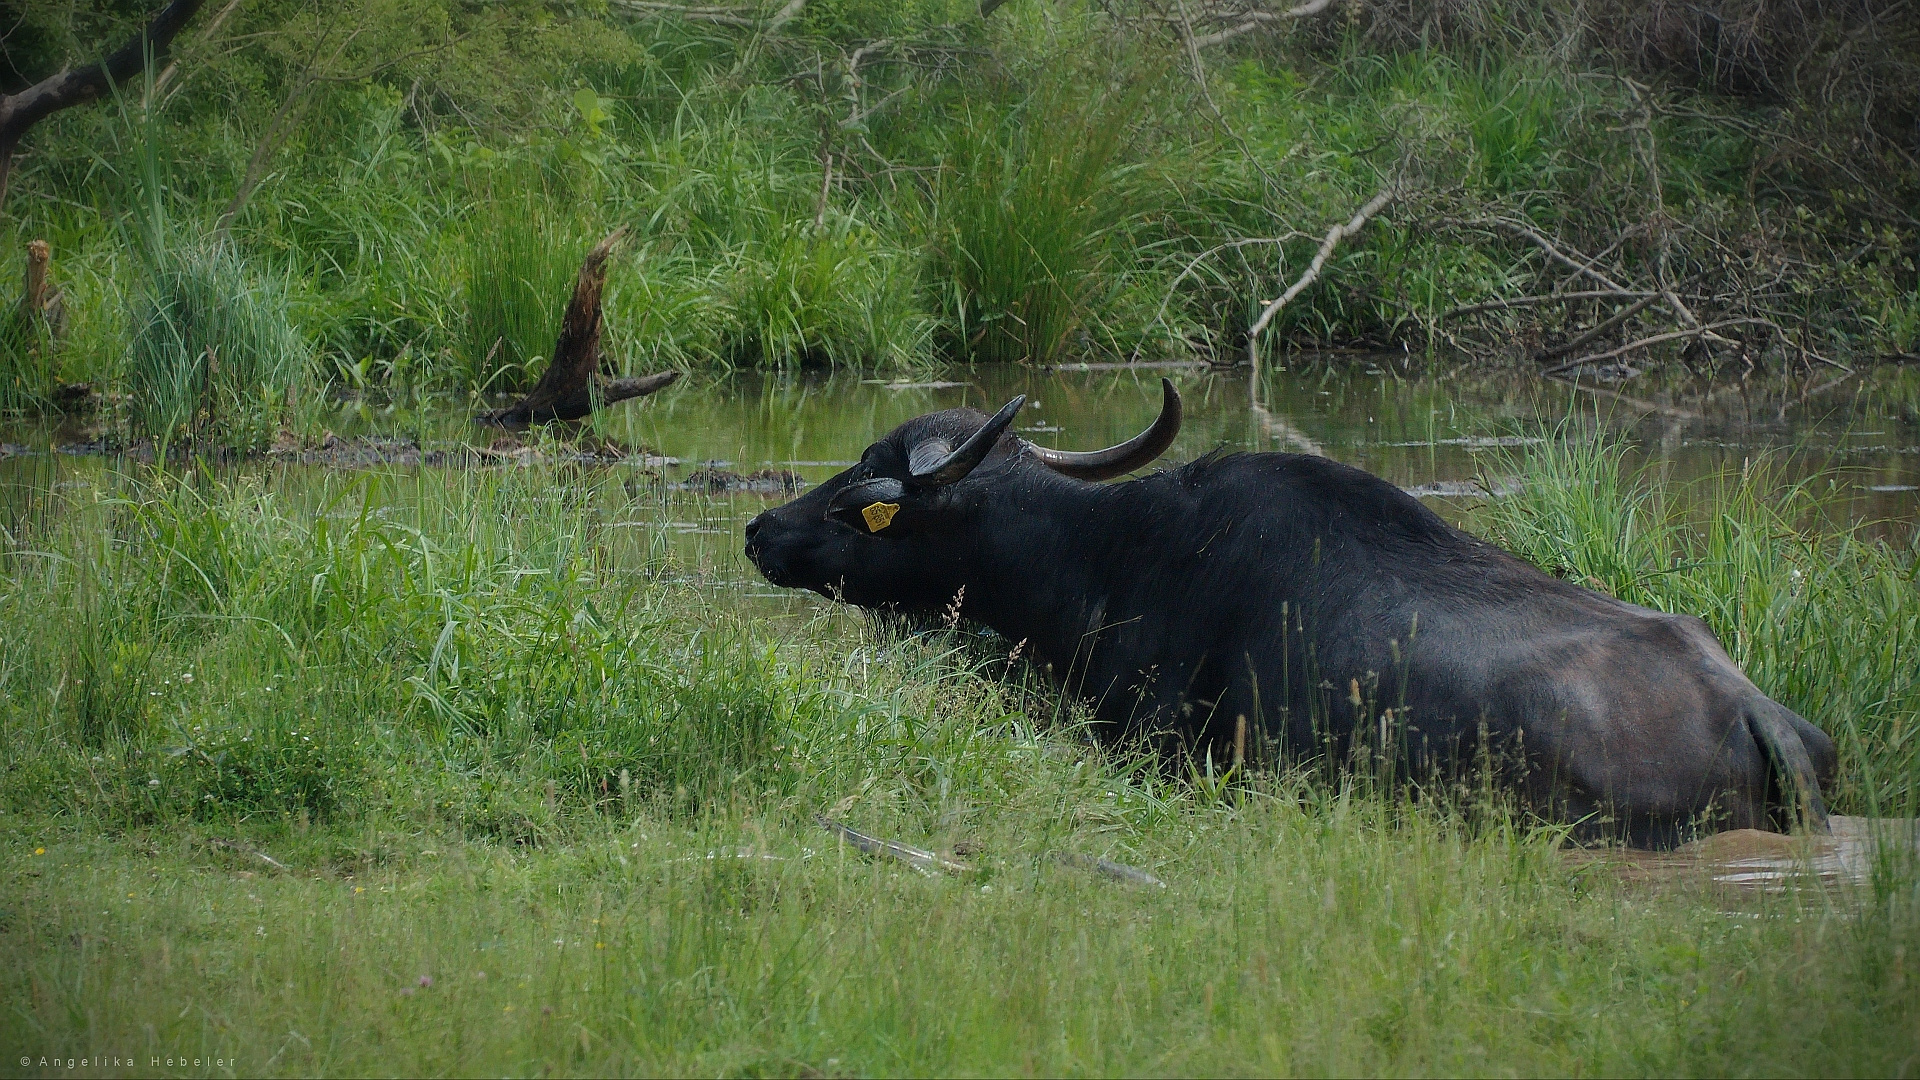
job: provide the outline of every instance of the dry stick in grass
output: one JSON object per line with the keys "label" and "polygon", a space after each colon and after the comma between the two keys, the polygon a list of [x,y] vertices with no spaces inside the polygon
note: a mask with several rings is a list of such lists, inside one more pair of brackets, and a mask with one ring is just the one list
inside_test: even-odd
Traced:
{"label": "dry stick in grass", "polygon": [[1608,289],[1621,292],[1631,291],[1606,276],[1595,268],[1598,259],[1590,259],[1583,263],[1574,259],[1532,227],[1506,218],[1495,217],[1472,223],[1482,225],[1491,225],[1520,236],[1532,242],[1551,258],[1578,273],[1591,278]]}
{"label": "dry stick in grass", "polygon": [[1357,233],[1374,216],[1392,201],[1397,193],[1393,185],[1389,184],[1379,192],[1348,221],[1331,227],[1307,269],[1281,296],[1267,304],[1248,332],[1246,348],[1249,362],[1257,364],[1257,344],[1259,335],[1284,306],[1318,279],[1326,262],[1341,241]]}
{"label": "dry stick in grass", "polygon": [[288,866],[257,850],[240,843],[219,838],[210,838],[206,841],[209,846],[229,850],[258,859],[273,868],[282,872],[292,872]]}
{"label": "dry stick in grass", "polygon": [[[670,17],[752,29],[761,26],[762,18],[753,8],[737,6],[687,5],[658,2],[654,0],[609,0],[609,7],[641,17]],[[798,15],[804,6],[805,0],[792,0],[766,20],[765,31],[773,32]]]}
{"label": "dry stick in grass", "polygon": [[1587,355],[1544,370],[1540,374],[1548,376],[1557,375],[1576,368],[1617,358],[1631,351],[1671,341],[1696,338],[1715,330],[1755,322],[1749,319],[1734,319],[1648,336],[1628,343],[1606,352]]}
{"label": "dry stick in grass", "polygon": [[1332,7],[1332,0],[1308,0],[1308,2],[1282,12],[1276,13],[1256,10],[1244,13],[1242,22],[1211,34],[1189,39],[1194,49],[1203,48],[1222,43],[1265,26],[1315,15]]}
{"label": "dry stick in grass", "polygon": [[1664,294],[1657,292],[1649,292],[1640,299],[1584,333],[1560,345],[1542,350],[1536,354],[1535,360],[1542,362],[1573,352],[1609,332],[1662,298]]}
{"label": "dry stick in grass", "polygon": [[1120,882],[1164,889],[1166,885],[1163,881],[1142,869],[1103,858],[1092,857],[1072,852],[1056,852],[1055,857],[1061,864],[1078,869],[1088,870]]}
{"label": "dry stick in grass", "polygon": [[881,855],[898,860],[923,871],[935,869],[954,874],[971,873],[974,868],[945,858],[933,852],[892,841],[866,835],[822,815],[816,815],[815,820],[822,827],[868,855]]}
{"label": "dry stick in grass", "polygon": [[1659,295],[1642,291],[1604,289],[1523,296],[1493,300],[1451,308],[1435,317],[1436,322],[1488,311],[1508,310],[1514,308],[1584,300],[1605,299],[1636,300]]}
{"label": "dry stick in grass", "polygon": [[1579,367],[1614,359],[1630,351],[1671,341],[1708,336],[1725,341],[1715,331],[1741,325],[1756,325],[1771,329],[1784,342],[1795,345],[1808,357],[1851,374],[1855,369],[1791,342],[1784,329],[1771,320],[1751,317],[1740,317],[1697,326],[1682,330],[1653,335],[1630,342],[1612,350],[1575,359],[1544,370],[1540,374],[1544,376],[1554,376]]}
{"label": "dry stick in grass", "polygon": [[[179,72],[179,62],[176,58],[169,61],[155,78],[144,105],[151,108],[155,98],[159,98],[163,105],[174,96],[167,91]],[[209,20],[196,39],[195,46],[204,46],[210,42],[221,26],[243,0],[228,0],[227,4]]]}

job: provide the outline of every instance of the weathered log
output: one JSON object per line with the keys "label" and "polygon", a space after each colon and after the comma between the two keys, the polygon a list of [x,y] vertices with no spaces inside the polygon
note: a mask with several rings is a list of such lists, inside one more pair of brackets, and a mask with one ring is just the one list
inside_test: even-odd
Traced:
{"label": "weathered log", "polygon": [[675,381],[681,372],[669,371],[639,377],[609,378],[601,374],[602,301],[607,260],[626,232],[625,226],[615,229],[585,256],[549,364],[534,388],[515,404],[476,416],[477,423],[519,430],[537,424],[584,419],[597,408],[656,392]]}

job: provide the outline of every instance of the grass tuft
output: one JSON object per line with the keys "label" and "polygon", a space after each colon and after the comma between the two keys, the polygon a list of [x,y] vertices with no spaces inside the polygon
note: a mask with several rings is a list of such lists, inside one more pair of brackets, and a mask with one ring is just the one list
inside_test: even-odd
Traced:
{"label": "grass tuft", "polygon": [[163,444],[184,436],[206,436],[225,446],[255,449],[269,441],[290,394],[306,382],[310,361],[308,346],[292,322],[284,288],[251,270],[227,243],[170,238],[148,254],[143,285],[133,314],[127,373],[135,421],[141,433]]}
{"label": "grass tuft", "polygon": [[576,225],[552,209],[536,178],[527,181],[519,170],[499,176],[481,200],[468,234],[465,332],[453,378],[455,385],[480,392],[516,391],[531,386],[554,344],[583,249]]}
{"label": "grass tuft", "polygon": [[1126,214],[1118,182],[1128,126],[1138,107],[1138,96],[1118,91],[1087,101],[1057,82],[1012,110],[978,106],[962,117],[947,140],[944,167],[936,184],[930,216],[933,287],[950,326],[949,353],[971,361],[1049,363],[1071,350],[1077,333],[1096,315],[1097,300],[1112,283],[1113,239]]}

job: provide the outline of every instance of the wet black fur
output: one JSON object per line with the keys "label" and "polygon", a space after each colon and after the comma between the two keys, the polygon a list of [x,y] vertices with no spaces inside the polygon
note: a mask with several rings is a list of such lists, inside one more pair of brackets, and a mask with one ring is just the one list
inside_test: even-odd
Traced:
{"label": "wet black fur", "polygon": [[1702,828],[1773,827],[1785,820],[1769,751],[1795,734],[1825,787],[1837,762],[1829,737],[1752,686],[1699,619],[1646,609],[1572,585],[1448,524],[1410,495],[1370,474],[1318,456],[1220,453],[1126,483],[1093,484],[1054,474],[1006,435],[975,473],[949,487],[905,492],[893,523],[877,535],[825,511],[837,492],[876,476],[908,481],[907,455],[925,439],[956,445],[986,419],[974,410],[952,410],[911,420],[868,448],[860,464],[748,525],[746,552],[770,581],[872,608],[938,613],[965,587],[962,613],[1025,645],[1116,732],[1173,730],[1196,746],[1232,741],[1238,717],[1291,752],[1345,757],[1359,731],[1375,737],[1383,718],[1398,759],[1416,773],[1459,773],[1492,746],[1523,766],[1507,775],[1527,804],[1588,834],[1665,847]]}

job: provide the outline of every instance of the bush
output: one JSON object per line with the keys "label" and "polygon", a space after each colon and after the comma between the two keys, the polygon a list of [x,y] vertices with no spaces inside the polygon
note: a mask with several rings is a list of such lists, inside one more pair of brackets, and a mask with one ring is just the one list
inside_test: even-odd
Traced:
{"label": "bush", "polygon": [[127,371],[135,421],[141,433],[163,444],[182,436],[204,436],[229,446],[252,449],[269,441],[290,395],[307,380],[310,359],[307,345],[291,321],[284,288],[250,270],[228,243],[171,238],[149,253],[135,314]]}
{"label": "bush", "polygon": [[916,305],[908,255],[885,250],[875,232],[842,217],[819,228],[805,222],[791,222],[767,243],[751,245],[737,257],[725,297],[735,322],[724,349],[735,362],[779,367],[901,364],[920,354],[931,327]]}
{"label": "bush", "polygon": [[945,160],[934,190],[930,227],[932,288],[949,323],[948,352],[971,361],[1050,363],[1069,350],[1075,333],[1094,316],[1098,297],[1111,282],[1113,236],[1126,215],[1117,179],[1129,124],[1138,109],[1138,95],[1113,93],[1086,102],[1057,81],[1014,109],[976,108],[961,118],[945,147]]}

